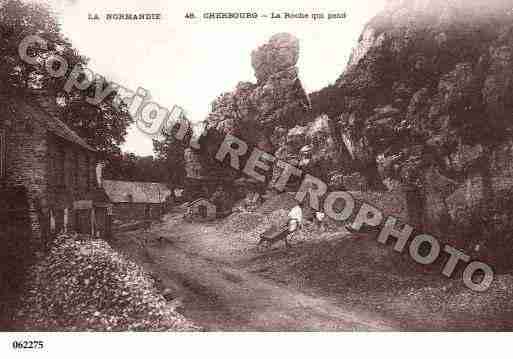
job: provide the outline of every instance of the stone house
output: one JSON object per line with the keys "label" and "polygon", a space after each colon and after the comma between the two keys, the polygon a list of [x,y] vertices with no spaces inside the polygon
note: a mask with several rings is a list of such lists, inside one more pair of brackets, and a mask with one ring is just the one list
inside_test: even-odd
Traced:
{"label": "stone house", "polygon": [[184,218],[189,221],[196,221],[200,222],[205,221],[210,221],[216,219],[216,210],[217,212],[216,206],[206,199],[204,198],[199,198],[191,203],[188,207],[186,212]]}
{"label": "stone house", "polygon": [[8,95],[0,93],[0,153],[0,238],[30,237],[37,248],[41,249],[45,247],[49,237],[62,231],[74,231],[90,234],[98,234],[94,224],[106,220],[106,198],[99,189],[96,179],[97,152],[58,118],[58,107],[50,101],[28,95]]}
{"label": "stone house", "polygon": [[172,194],[171,190],[165,183],[138,182],[107,180],[102,180],[102,186],[111,204],[113,220],[117,222],[123,222],[137,220],[157,219],[165,212],[167,204]]}

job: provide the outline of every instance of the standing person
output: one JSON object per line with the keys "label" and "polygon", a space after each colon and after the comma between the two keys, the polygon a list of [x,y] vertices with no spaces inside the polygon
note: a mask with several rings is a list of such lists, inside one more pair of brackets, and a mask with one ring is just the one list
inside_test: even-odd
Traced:
{"label": "standing person", "polygon": [[105,231],[106,233],[106,237],[109,239],[111,239],[112,235],[112,231],[113,213],[113,206],[111,205],[109,205],[106,210],[106,227]]}
{"label": "standing person", "polygon": [[324,202],[326,198],[326,195],[323,195],[320,199],[319,206],[320,207],[316,210],[313,209],[314,213],[313,217],[313,221],[317,229],[321,231],[324,230],[324,232],[327,228],[326,215],[323,211],[324,206]]}
{"label": "standing person", "polygon": [[325,213],[320,211],[316,211],[315,213],[314,220],[315,223],[317,228],[320,230],[326,230],[326,228],[327,226]]}
{"label": "standing person", "polygon": [[288,215],[288,234],[286,239],[284,240],[288,248],[290,245],[288,242],[289,239],[293,238],[300,229],[302,225],[303,219],[303,210],[300,203],[299,203],[291,209]]}

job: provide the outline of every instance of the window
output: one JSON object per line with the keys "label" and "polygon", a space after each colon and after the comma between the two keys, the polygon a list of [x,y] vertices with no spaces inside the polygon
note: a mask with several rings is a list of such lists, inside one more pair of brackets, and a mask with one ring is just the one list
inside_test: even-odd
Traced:
{"label": "window", "polygon": [[2,178],[5,176],[6,168],[6,139],[5,132],[4,130],[0,130],[0,178]]}

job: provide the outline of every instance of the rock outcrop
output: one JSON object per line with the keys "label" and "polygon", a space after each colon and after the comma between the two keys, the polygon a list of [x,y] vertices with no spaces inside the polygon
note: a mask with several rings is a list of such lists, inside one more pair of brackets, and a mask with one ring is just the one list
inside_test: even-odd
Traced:
{"label": "rock outcrop", "polygon": [[[446,234],[456,226],[475,228],[480,227],[475,218],[488,218],[499,193],[513,187],[509,178],[513,165],[511,139],[512,128],[510,119],[513,112],[513,17],[510,3],[503,1],[475,1],[439,0],[405,1],[389,1],[385,10],[367,24],[344,72],[336,82],[340,98],[344,105],[337,118],[341,138],[356,165],[356,169],[367,178],[371,187],[385,183],[387,187],[399,185],[411,192],[421,213],[414,216],[420,226],[438,235]],[[484,233],[474,230],[473,237],[482,237]]]}
{"label": "rock outcrop", "polygon": [[304,112],[308,109],[309,101],[299,79],[297,64],[299,53],[299,43],[298,39],[289,34],[281,33],[275,35],[265,44],[252,52],[251,60],[258,83],[241,82],[237,85],[234,91],[222,94],[213,102],[211,111],[206,120],[207,129],[214,129],[219,133],[225,134],[229,133],[239,136],[252,144],[257,144],[261,142],[266,147],[270,142],[270,136],[275,128],[280,126],[290,128],[296,124],[297,118],[291,115],[295,112]]}
{"label": "rock outcrop", "polygon": [[[385,9],[367,24],[345,70],[333,85],[309,95],[305,94],[298,76],[299,41],[289,34],[278,34],[253,52],[251,58],[257,83],[240,83],[233,92],[223,94],[214,102],[207,120],[206,143],[214,143],[228,133],[236,135],[248,143],[274,154],[276,158],[292,164],[325,180],[331,189],[345,189],[359,191],[403,192],[406,199],[410,223],[451,240],[455,233],[465,233],[476,238],[493,238],[493,233],[483,229],[482,222],[511,221],[511,216],[497,216],[498,198],[512,191],[513,155],[513,13],[510,2],[499,0],[420,0],[414,1],[390,0]],[[509,224],[503,223],[496,228],[508,228]]]}
{"label": "rock outcrop", "polygon": [[[337,144],[330,126],[330,119],[325,115],[321,115],[309,123],[304,126],[297,125],[286,132],[283,128],[276,129],[273,138],[279,139],[274,142],[279,146],[274,154],[277,159],[292,165],[300,169],[305,173],[309,173],[328,182],[340,166],[340,155],[338,151]],[[273,180],[281,175],[282,169],[277,167],[274,171]]]}
{"label": "rock outcrop", "polygon": [[255,71],[255,75],[259,83],[264,83],[272,75],[291,68],[295,67],[299,58],[299,40],[289,34],[281,33],[273,36],[268,42],[252,52],[251,57],[251,62],[252,66]]}
{"label": "rock outcrop", "polygon": [[257,83],[239,82],[234,91],[221,94],[212,104],[211,111],[206,120],[205,132],[199,142],[204,145],[194,156],[189,154],[186,161],[191,169],[190,173],[204,173],[210,181],[215,172],[221,180],[234,180],[241,176],[234,173],[228,168],[212,161],[219,144],[227,134],[234,135],[246,142],[250,147],[257,147],[267,152],[272,153],[279,149],[283,140],[283,134],[298,124],[299,120],[303,118],[309,109],[309,99],[302,86],[298,74],[297,63],[299,55],[299,40],[290,34],[281,33],[275,35],[265,44],[254,50],[251,56],[251,62],[255,72]]}

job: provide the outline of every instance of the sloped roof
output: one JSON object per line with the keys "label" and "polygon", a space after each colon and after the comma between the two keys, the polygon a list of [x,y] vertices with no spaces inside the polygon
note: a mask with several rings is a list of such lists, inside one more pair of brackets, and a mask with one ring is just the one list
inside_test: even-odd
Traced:
{"label": "sloped roof", "polygon": [[57,136],[67,141],[78,145],[90,151],[97,152],[94,148],[88,145],[85,140],[79,136],[64,123],[54,114],[51,113],[39,103],[37,98],[34,96],[25,96],[21,94],[9,95],[0,93],[0,103],[8,106],[7,114],[3,114],[11,117],[11,120],[15,120],[21,118],[26,118],[30,120],[38,121],[45,128]]}
{"label": "sloped roof", "polygon": [[152,203],[154,204],[163,203],[168,196],[171,195],[171,191],[167,185],[163,183],[139,182],[103,180],[103,187],[111,202],[116,203],[126,203],[130,202],[139,203]]}

